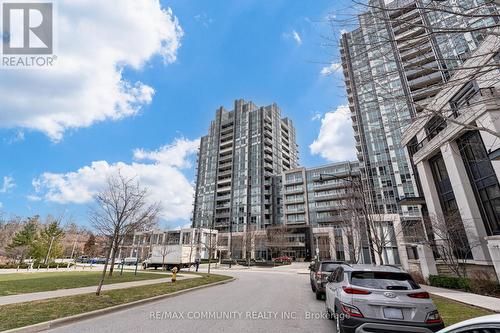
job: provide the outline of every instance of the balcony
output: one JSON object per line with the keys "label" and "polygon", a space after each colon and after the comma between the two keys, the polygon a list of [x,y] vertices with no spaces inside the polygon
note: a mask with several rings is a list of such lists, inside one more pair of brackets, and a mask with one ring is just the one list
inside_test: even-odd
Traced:
{"label": "balcony", "polygon": [[397,42],[400,42],[404,40],[410,40],[425,33],[425,29],[422,27],[411,27],[408,25],[406,26],[406,30],[405,32],[405,28],[400,29],[396,32],[395,30],[395,38]]}
{"label": "balcony", "polygon": [[284,185],[294,185],[303,184],[304,181],[302,177],[296,177],[287,179],[285,175],[285,178]]}
{"label": "balcony", "polygon": [[218,195],[216,199],[217,202],[227,201],[230,200],[231,196],[232,195]]}
{"label": "balcony", "polygon": [[319,223],[328,223],[341,222],[345,220],[339,215],[335,215],[337,216],[330,216],[326,217],[316,218],[316,221]]}
{"label": "balcony", "polygon": [[322,212],[333,211],[341,209],[343,207],[340,205],[328,205],[330,206],[325,206],[315,207],[314,210],[316,210],[318,212]]}
{"label": "balcony", "polygon": [[232,171],[230,167],[229,170],[225,170],[221,171],[219,169],[218,176],[218,177],[222,178],[226,176],[230,176],[232,175]]}
{"label": "balcony", "polygon": [[219,163],[223,163],[229,161],[233,160],[232,159],[232,154],[228,154],[230,155],[227,155],[219,157]]}
{"label": "balcony", "polygon": [[284,214],[287,215],[292,215],[300,213],[305,213],[305,208],[293,209],[289,209],[285,208]]}
{"label": "balcony", "polygon": [[440,72],[439,71],[423,76],[422,76],[412,80],[409,80],[408,83],[411,91],[414,91],[420,89],[424,87],[427,87],[440,82],[442,81],[442,77]]}
{"label": "balcony", "polygon": [[439,66],[436,60],[432,62],[418,68],[405,70],[405,73],[408,80],[412,80],[419,77],[432,73],[437,72],[439,72]]}
{"label": "balcony", "polygon": [[285,187],[284,193],[288,194],[297,193],[302,193],[304,192],[304,188],[303,187],[297,188],[287,188]]}
{"label": "balcony", "polygon": [[432,86],[413,91],[412,95],[414,102],[418,102],[419,101],[435,95],[439,92],[442,87],[439,85],[435,85],[437,86]]}
{"label": "balcony", "polygon": [[273,166],[271,162],[271,164],[266,162],[265,164],[264,162],[264,170],[271,172],[273,172]]}
{"label": "balcony", "polygon": [[224,155],[231,154],[232,152],[232,144],[228,146],[226,145],[225,144],[225,148],[221,148],[219,152],[219,153],[222,157]]}
{"label": "balcony", "polygon": [[230,177],[225,177],[227,178],[218,179],[217,184],[222,187],[222,186],[226,186],[226,185],[231,183],[232,178]]}
{"label": "balcony", "polygon": [[306,202],[305,201],[304,197],[300,198],[288,199],[285,197],[285,204],[302,203]]}

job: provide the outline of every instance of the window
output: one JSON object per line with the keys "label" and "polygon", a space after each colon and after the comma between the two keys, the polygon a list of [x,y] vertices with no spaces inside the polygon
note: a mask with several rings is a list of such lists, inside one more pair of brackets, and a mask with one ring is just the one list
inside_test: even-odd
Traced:
{"label": "window", "polygon": [[[442,209],[445,217],[454,217],[451,219],[456,219],[460,216],[452,187],[442,155],[440,153],[429,161],[431,166],[432,171],[437,190],[439,196]],[[463,238],[466,235],[464,227],[458,236],[460,239],[457,243],[455,250],[455,255],[462,260],[466,255],[469,259],[472,259],[471,251],[463,251],[464,244],[467,244],[467,240]]]}
{"label": "window", "polygon": [[339,267],[336,272],[338,274],[336,274],[334,282],[338,283],[343,281],[344,279],[344,269],[341,267]]}
{"label": "window", "polygon": [[468,106],[470,101],[476,94],[480,89],[475,81],[471,81],[463,86],[450,100],[449,104],[450,104],[454,117],[458,117],[461,114],[460,109],[465,106]]}
{"label": "window", "polygon": [[450,214],[454,213],[457,209],[454,193],[452,187],[446,168],[442,155],[440,153],[429,161],[432,171],[435,183],[440,200],[443,212],[446,214]]}
{"label": "window", "polygon": [[425,129],[427,134],[427,138],[430,140],[436,136],[440,132],[444,129],[445,129],[447,125],[445,119],[442,119],[444,118],[437,116],[433,116],[425,126]]}
{"label": "window", "polygon": [[363,271],[361,272],[352,272],[351,277],[351,284],[357,286],[374,289],[391,290],[406,290],[419,289],[420,287],[412,278],[409,274],[405,273],[387,272],[369,272]]}
{"label": "window", "polygon": [[322,263],[321,271],[324,272],[333,272],[338,266],[339,268],[339,264],[328,262],[324,262],[326,263]]}
{"label": "window", "polygon": [[500,235],[500,186],[495,172],[481,138],[479,132],[475,131],[466,134],[459,139],[458,143],[462,158],[466,167],[470,182],[474,190],[475,194],[488,235]]}

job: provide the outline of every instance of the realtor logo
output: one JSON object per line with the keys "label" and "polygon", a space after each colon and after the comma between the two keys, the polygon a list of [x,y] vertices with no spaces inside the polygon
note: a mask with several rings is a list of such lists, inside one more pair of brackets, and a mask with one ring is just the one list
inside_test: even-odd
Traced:
{"label": "realtor logo", "polygon": [[12,2],[10,3],[3,3],[2,9],[3,27],[2,25],[3,46],[2,51],[4,55],[47,55],[53,53],[53,3],[20,3]]}

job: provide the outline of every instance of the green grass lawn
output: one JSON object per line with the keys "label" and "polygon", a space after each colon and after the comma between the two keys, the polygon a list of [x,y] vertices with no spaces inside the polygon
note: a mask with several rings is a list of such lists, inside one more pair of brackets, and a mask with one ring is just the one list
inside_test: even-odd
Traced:
{"label": "green grass lawn", "polygon": [[[0,274],[0,296],[55,290],[91,286],[97,285],[100,278],[101,272],[96,271],[90,272],[60,272],[24,273]],[[124,271],[122,276],[120,272],[115,270],[113,277],[105,279],[105,284],[154,279],[167,277],[171,276],[166,274],[144,273],[138,273],[136,277],[133,272],[128,272]]]}
{"label": "green grass lawn", "polygon": [[145,287],[137,287],[117,290],[105,291],[99,296],[92,294],[87,294],[57,298],[39,301],[0,306],[0,331],[25,326],[100,309],[130,302],[155,296],[166,294],[185,289],[224,280],[230,279],[232,277],[212,274],[209,278],[205,274],[200,278],[195,278],[177,281],[175,284],[169,283],[156,284]]}
{"label": "green grass lawn", "polygon": [[482,316],[487,315],[494,314],[494,312],[472,306],[467,305],[445,298],[434,295],[432,295],[432,299],[437,307],[440,314],[443,319],[446,326],[448,326],[465,320]]}

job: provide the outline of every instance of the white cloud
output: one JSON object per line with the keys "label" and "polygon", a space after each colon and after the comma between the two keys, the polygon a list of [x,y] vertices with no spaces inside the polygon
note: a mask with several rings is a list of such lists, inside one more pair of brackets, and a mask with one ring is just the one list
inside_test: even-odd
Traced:
{"label": "white cloud", "polygon": [[185,175],[182,170],[191,167],[190,159],[194,156],[198,148],[199,140],[188,140],[183,138],[175,140],[172,144],[163,146],[157,150],[151,151],[140,149],[134,151],[134,157],[135,161],[129,164],[124,162],[110,163],[106,161],[96,161],[73,172],[59,174],[46,172],[39,177],[33,180],[33,185],[37,194],[45,200],[64,204],[69,203],[82,204],[91,202],[93,196],[103,187],[108,176],[119,171],[126,177],[137,177],[142,186],[149,188],[151,202],[162,202],[162,217],[166,220],[189,219],[191,210],[194,190],[192,185]]}
{"label": "white cloud", "polygon": [[0,99],[2,103],[0,110],[0,126],[8,128],[28,128],[44,132],[54,141],[60,140],[67,129],[85,127],[104,120],[116,120],[137,114],[143,106],[151,102],[154,92],[153,88],[139,81],[133,82],[127,81],[121,73],[125,67],[141,70],[154,55],[162,56],[164,63],[174,62],[183,32],[171,10],[162,8],[158,0],[122,0],[118,5],[113,1],[91,0],[62,0],[57,2],[56,20],[54,29],[56,37],[55,50],[57,57],[54,67],[37,70],[3,70],[0,79]]}
{"label": "white cloud", "polygon": [[321,119],[322,118],[322,114],[320,112],[316,111],[311,118],[311,121],[317,121]]}
{"label": "white cloud", "polygon": [[5,140],[3,141],[9,143],[7,144],[12,144],[24,141],[25,139],[25,135],[24,131],[18,130],[12,137],[3,139]]}
{"label": "white cloud", "polygon": [[0,209],[4,208],[3,207],[3,203],[1,201],[0,203]]}
{"label": "white cloud", "polygon": [[3,179],[3,183],[1,187],[0,188],[0,193],[6,193],[11,189],[15,187],[16,185],[14,181],[14,178],[10,176],[4,176]]}
{"label": "white cloud", "polygon": [[302,43],[302,39],[300,35],[296,30],[292,30],[291,32],[287,32],[282,35],[284,39],[292,39],[300,46]]}
{"label": "white cloud", "polygon": [[302,43],[302,38],[300,38],[300,36],[298,32],[294,30],[292,33],[293,40],[294,39],[297,43],[297,44],[301,45]]}
{"label": "white cloud", "polygon": [[205,28],[207,28],[215,21],[205,13],[201,14],[198,14],[194,16],[194,19],[198,22],[202,24]]}
{"label": "white cloud", "polygon": [[340,63],[331,63],[330,65],[326,66],[321,69],[320,74],[323,76],[327,76],[337,72],[340,72],[340,70],[342,66]]}
{"label": "white cloud", "polygon": [[321,126],[319,134],[317,138],[309,147],[312,154],[318,154],[322,157],[330,161],[356,160],[355,148],[354,132],[352,128],[352,123],[348,106],[340,105],[335,112],[327,112],[321,121]]}
{"label": "white cloud", "polygon": [[39,196],[35,195],[27,195],[26,198],[30,201],[40,201],[43,199]]}

